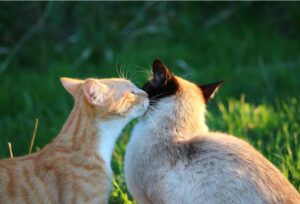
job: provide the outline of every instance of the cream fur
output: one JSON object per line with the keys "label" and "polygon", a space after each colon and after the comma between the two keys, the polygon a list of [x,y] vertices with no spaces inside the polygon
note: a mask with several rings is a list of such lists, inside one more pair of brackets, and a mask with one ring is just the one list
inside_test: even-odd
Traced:
{"label": "cream fur", "polygon": [[79,204],[85,203],[92,204],[103,204],[108,203],[111,186],[111,173],[110,162],[114,144],[122,128],[132,119],[141,115],[147,110],[148,102],[147,94],[125,79],[90,79],[84,80],[65,78],[60,78],[66,90],[74,96],[75,102],[73,109],[60,132],[54,140],[39,151],[22,157],[17,157],[10,159],[5,159],[0,161],[0,204],[45,204],[43,203],[60,204],[66,203]]}
{"label": "cream fur", "polygon": [[178,77],[180,84],[180,91],[174,96],[161,99],[156,105],[148,110],[146,115],[142,117],[134,128],[125,156],[125,176],[129,191],[139,203],[145,204],[147,203],[164,204],[229,203],[300,203],[300,198],[299,194],[278,169],[247,143],[235,137],[221,133],[209,132],[204,120],[205,106],[199,90],[195,85]]}
{"label": "cream fur", "polygon": [[[144,102],[140,105],[135,105],[137,106],[132,108],[134,109],[128,114],[128,117],[112,119],[112,120],[103,121],[99,121],[98,120],[97,125],[99,129],[99,138],[100,138],[98,146],[98,154],[103,158],[107,172],[111,175],[112,172],[111,167],[111,162],[112,154],[116,141],[121,133],[124,127],[134,118],[141,116],[145,111],[149,104],[149,100],[144,100]],[[145,94],[143,92],[139,91],[137,91],[141,94]]]}
{"label": "cream fur", "polygon": [[128,122],[128,118],[124,118],[121,120],[116,120],[101,122],[99,122],[97,126],[99,127],[99,138],[100,138],[98,146],[98,153],[103,159],[105,164],[106,170],[110,176],[112,172],[111,167],[111,160],[112,154],[116,141],[121,133],[122,130]]}

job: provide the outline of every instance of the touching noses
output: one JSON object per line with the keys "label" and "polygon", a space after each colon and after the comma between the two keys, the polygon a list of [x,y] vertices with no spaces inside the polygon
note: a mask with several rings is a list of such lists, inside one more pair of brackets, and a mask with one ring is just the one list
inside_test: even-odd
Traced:
{"label": "touching noses", "polygon": [[149,104],[148,94],[145,92],[141,90],[137,93],[137,94],[141,105],[145,108],[147,108]]}

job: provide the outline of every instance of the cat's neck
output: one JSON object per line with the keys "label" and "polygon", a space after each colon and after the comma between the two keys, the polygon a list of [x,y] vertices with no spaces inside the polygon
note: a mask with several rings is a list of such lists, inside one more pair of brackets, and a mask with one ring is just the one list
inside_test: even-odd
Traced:
{"label": "cat's neck", "polygon": [[108,121],[102,121],[98,120],[96,123],[98,130],[99,139],[97,147],[97,151],[100,156],[102,157],[105,162],[105,165],[108,170],[110,170],[110,167],[113,150],[116,142],[123,129],[129,121],[127,120],[130,120],[126,118],[120,119],[121,118],[117,119],[112,119]]}
{"label": "cat's neck", "polygon": [[88,111],[84,110],[76,103],[70,115],[61,131],[53,143],[54,146],[62,146],[73,151],[77,151],[83,153],[84,156],[86,152],[95,152],[100,157],[104,160],[107,171],[111,171],[110,165],[113,149],[116,141],[122,130],[128,122],[128,119],[125,118],[121,119],[102,119],[92,114]]}
{"label": "cat's neck", "polygon": [[163,108],[160,110],[155,110],[150,113],[146,115],[143,121],[149,129],[148,130],[152,132],[158,132],[159,138],[175,140],[181,140],[190,139],[204,132],[208,132],[208,128],[206,124],[204,115],[205,109],[200,109],[198,108],[194,109],[184,108],[184,105],[172,104],[166,104],[164,108],[163,105],[159,105]]}
{"label": "cat's neck", "polygon": [[69,148],[74,150],[95,149],[96,147],[98,131],[95,127],[94,122],[95,118],[94,120],[93,116],[88,114],[84,111],[82,109],[79,104],[75,103],[70,115],[64,125],[61,131],[57,137],[54,142],[55,145],[62,145],[66,148]]}

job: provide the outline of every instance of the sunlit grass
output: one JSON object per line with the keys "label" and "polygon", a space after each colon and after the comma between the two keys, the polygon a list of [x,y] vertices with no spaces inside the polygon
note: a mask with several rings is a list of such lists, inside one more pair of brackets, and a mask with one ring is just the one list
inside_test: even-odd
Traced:
{"label": "sunlit grass", "polygon": [[[225,132],[242,138],[251,144],[268,159],[279,168],[282,172],[299,191],[300,189],[300,151],[299,131],[300,133],[299,119],[300,111],[299,102],[295,99],[279,102],[279,101],[273,106],[269,104],[254,105],[246,101],[243,94],[239,100],[233,99],[223,102],[216,102],[217,110],[213,113],[208,112],[207,117],[207,121],[211,130]],[[115,179],[119,186],[114,189],[111,195],[111,203],[131,203],[132,199],[128,193],[126,187],[123,172],[123,166],[125,147],[130,134],[130,127],[128,127],[118,142],[113,159],[113,165],[115,173]]]}
{"label": "sunlit grass", "polygon": [[[207,121],[211,130],[226,132],[246,140],[251,144],[274,164],[275,164],[297,189],[300,190],[300,145],[299,136],[300,128],[299,121],[300,109],[299,102],[295,99],[279,102],[278,100],[274,106],[266,104],[254,105],[245,101],[243,94],[239,100],[233,99],[229,99],[225,102],[216,102],[217,109],[214,113],[208,112],[207,117]],[[130,131],[135,123],[134,121],[126,128],[118,141],[114,151],[112,164],[114,172],[113,189],[110,198],[110,203],[122,203],[131,204],[136,203],[129,194],[126,187],[123,169],[124,165],[124,154],[126,149],[126,145],[130,136]]]}
{"label": "sunlit grass", "polygon": [[254,105],[246,102],[243,95],[240,100],[230,99],[226,103],[219,102],[218,105],[219,112],[216,114],[208,114],[208,122],[213,130],[220,130],[242,138],[246,140],[250,143],[281,170],[286,177],[300,190],[300,143],[299,139],[300,135],[300,109],[299,102],[295,98],[288,100],[276,101],[274,106],[268,104]]}
{"label": "sunlit grass", "polygon": [[[27,154],[35,126],[35,118],[39,118],[39,125],[32,151],[36,151],[52,141],[66,120],[73,105],[73,98],[63,89],[58,78],[64,76],[81,78],[92,77],[116,77],[120,71],[128,75],[138,86],[142,86],[148,75],[151,62],[157,57],[162,59],[175,74],[198,83],[208,83],[224,79],[225,82],[216,97],[208,106],[207,122],[211,130],[230,133],[246,140],[277,166],[300,191],[300,139],[299,135],[300,129],[300,85],[299,81],[300,71],[299,14],[300,4],[296,2],[287,3],[281,2],[225,2],[221,3],[205,2],[88,2],[68,3],[54,2],[48,17],[40,28],[16,51],[15,47],[26,33],[41,16],[48,3],[42,2],[27,2],[23,4],[12,2],[5,2],[0,5],[0,31],[3,31],[0,40],[0,64],[14,56],[0,77],[0,158],[9,158],[8,141],[12,144],[14,157]],[[133,202],[127,190],[123,173],[123,159],[133,122],[124,131],[115,148],[112,164],[115,175],[113,189],[110,199],[110,203],[129,203]]]}

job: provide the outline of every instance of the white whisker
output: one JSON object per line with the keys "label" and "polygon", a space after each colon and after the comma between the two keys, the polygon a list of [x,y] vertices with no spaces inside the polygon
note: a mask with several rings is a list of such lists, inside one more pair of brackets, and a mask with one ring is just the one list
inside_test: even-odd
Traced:
{"label": "white whisker", "polygon": [[148,80],[152,79],[153,75],[151,70],[140,66],[136,66],[140,69],[136,71],[144,74],[145,74]]}
{"label": "white whisker", "polygon": [[154,106],[150,106],[147,108],[151,111],[159,111],[159,113],[165,116],[169,117],[171,115],[169,113],[161,111],[162,110],[157,110],[159,109],[152,107]]}
{"label": "white whisker", "polygon": [[168,92],[164,92],[150,97],[148,98],[151,99],[152,99],[159,96],[166,94]]}
{"label": "white whisker", "polygon": [[158,129],[156,124],[149,113],[147,113],[147,115],[155,128]]}

